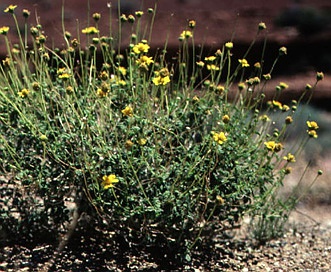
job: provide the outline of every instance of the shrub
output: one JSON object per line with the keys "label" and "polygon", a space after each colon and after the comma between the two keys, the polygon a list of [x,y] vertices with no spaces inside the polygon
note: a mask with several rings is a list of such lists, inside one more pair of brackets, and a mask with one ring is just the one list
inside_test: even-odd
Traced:
{"label": "shrub", "polygon": [[[42,234],[56,241],[58,234],[68,232],[68,223],[84,216],[103,223],[103,227],[127,244],[158,245],[189,254],[192,249],[212,242],[213,236],[240,227],[242,217],[247,214],[252,216],[252,222],[257,222],[257,238],[264,240],[279,234],[290,210],[294,207],[296,200],[291,198],[283,201],[276,194],[305,142],[317,136],[318,125],[310,119],[301,147],[289,154],[283,141],[287,127],[292,125],[292,116],[302,99],[289,106],[283,105],[276,100],[287,87],[287,83],[277,85],[274,99],[267,103],[264,92],[277,60],[287,53],[285,47],[281,47],[273,67],[263,67],[263,58],[252,65],[245,60],[256,39],[239,61],[231,52],[234,42],[227,42],[211,56],[205,56],[194,47],[194,21],[190,21],[188,27],[179,33],[179,50],[177,62],[170,62],[165,48],[151,54],[148,35],[154,20],[155,8],[144,13],[140,11],[128,16],[119,14],[119,33],[103,37],[98,28],[100,14],[93,14],[95,24],[78,31],[79,35],[75,38],[63,28],[63,36],[67,47],[60,50],[47,47],[47,39],[41,25],[32,26],[17,46],[12,44],[6,34],[13,29],[2,27],[0,31],[8,49],[7,56],[2,62],[0,74],[1,140],[1,171],[6,178],[1,181],[1,229],[12,238],[17,234],[33,241]],[[125,48],[120,36],[122,24],[132,24],[134,33]],[[286,115],[274,121],[283,124],[281,129],[270,132],[271,122],[267,114],[280,110]],[[72,199],[77,218],[73,217],[67,198]],[[256,35],[261,35],[266,26],[260,22]],[[311,96],[313,87],[306,89],[303,96]],[[15,6],[11,6],[10,12],[16,22]],[[87,44],[85,48],[80,35],[86,36]],[[323,74],[318,72],[316,82],[322,79]],[[141,20],[147,16],[147,29]]]}

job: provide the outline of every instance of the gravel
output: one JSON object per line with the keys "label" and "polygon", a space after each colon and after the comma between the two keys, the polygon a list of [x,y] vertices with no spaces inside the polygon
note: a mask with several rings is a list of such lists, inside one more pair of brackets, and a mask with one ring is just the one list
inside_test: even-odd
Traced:
{"label": "gravel", "polygon": [[202,252],[194,252],[191,262],[184,264],[178,264],[169,255],[158,253],[154,249],[148,250],[141,250],[133,247],[129,248],[119,248],[111,238],[104,233],[91,233],[87,236],[76,232],[69,242],[60,253],[54,254],[56,246],[51,244],[7,245],[0,249],[0,271],[184,271],[295,271],[331,271],[331,206],[319,206],[317,207],[304,207],[298,208],[298,212],[293,212],[288,225],[286,233],[280,238],[269,242],[263,245],[257,245],[245,236],[245,228],[242,228],[234,239],[218,241],[213,247],[207,248]]}

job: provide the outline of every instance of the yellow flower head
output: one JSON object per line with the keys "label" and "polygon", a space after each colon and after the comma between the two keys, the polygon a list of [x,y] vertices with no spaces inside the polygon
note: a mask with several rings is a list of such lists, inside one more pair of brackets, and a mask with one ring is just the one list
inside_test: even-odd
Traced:
{"label": "yellow flower head", "polygon": [[324,79],[324,73],[322,72],[317,72],[316,75],[316,80],[319,81]]}
{"label": "yellow flower head", "polygon": [[99,33],[99,30],[97,28],[93,27],[88,27],[82,30],[83,35],[84,34],[91,35],[91,34],[95,34]]}
{"label": "yellow flower head", "polygon": [[212,134],[212,136],[214,140],[215,141],[219,144],[221,145],[222,144],[227,141],[227,138],[224,132],[220,132],[218,133],[213,131]]}
{"label": "yellow flower head", "polygon": [[207,64],[207,69],[212,71],[216,71],[221,69],[220,68],[214,64]]}
{"label": "yellow flower head", "polygon": [[188,23],[189,28],[193,29],[193,27],[194,29],[196,25],[196,21],[194,20],[190,20]]}
{"label": "yellow flower head", "polygon": [[109,78],[109,74],[105,71],[102,71],[99,76],[101,80],[105,81],[106,80]]}
{"label": "yellow flower head", "polygon": [[225,114],[222,118],[222,120],[225,124],[229,123],[230,119],[230,116],[226,114],[226,116]]}
{"label": "yellow flower head", "polygon": [[132,117],[133,115],[133,110],[131,106],[127,106],[121,111],[124,116],[127,116]]}
{"label": "yellow flower head", "polygon": [[9,31],[10,28],[8,26],[4,26],[0,28],[0,34],[2,35],[6,35]]}
{"label": "yellow flower head", "polygon": [[205,57],[205,61],[208,62],[213,62],[216,58],[216,56],[208,56],[210,57]]}
{"label": "yellow flower head", "polygon": [[318,134],[317,134],[316,130],[308,130],[307,132],[310,137],[314,138],[318,138]]}
{"label": "yellow flower head", "polygon": [[92,17],[97,23],[101,18],[101,14],[99,13],[94,13],[92,16]]}
{"label": "yellow flower head", "polygon": [[285,112],[290,110],[290,107],[288,105],[284,104],[282,107],[282,111]]}
{"label": "yellow flower head", "polygon": [[63,80],[65,80],[69,79],[71,75],[67,73],[62,73],[64,74],[60,74],[58,77]]}
{"label": "yellow flower head", "polygon": [[108,92],[103,91],[101,88],[98,88],[96,92],[96,94],[97,96],[102,98],[107,96]]}
{"label": "yellow flower head", "polygon": [[30,11],[26,9],[23,9],[22,13],[24,18],[28,18],[30,15]]}
{"label": "yellow flower head", "polygon": [[258,118],[264,122],[266,122],[271,121],[271,120],[268,115],[265,114],[261,116]]}
{"label": "yellow flower head", "polygon": [[266,24],[264,22],[260,22],[258,25],[258,30],[262,30],[266,29]]}
{"label": "yellow flower head", "polygon": [[156,86],[161,85],[168,85],[166,84],[170,83],[170,78],[169,76],[170,74],[167,68],[163,68],[159,71],[156,71],[155,74],[155,76],[152,81]]}
{"label": "yellow flower head", "polygon": [[147,43],[141,43],[143,42],[139,43],[135,45],[134,45],[133,49],[132,49],[134,53],[138,55],[138,54],[147,53],[150,47]]}
{"label": "yellow flower head", "polygon": [[144,13],[143,11],[136,11],[135,14],[138,18],[142,17]]}
{"label": "yellow flower head", "polygon": [[119,182],[119,181],[116,177],[116,175],[112,174],[107,176],[106,175],[102,178],[103,180],[101,184],[103,187],[103,189],[108,189],[114,187],[114,184]]}
{"label": "yellow flower head", "polygon": [[216,198],[216,200],[219,205],[223,205],[225,202],[225,200],[219,195],[217,195]]}
{"label": "yellow flower head", "polygon": [[281,143],[277,143],[274,141],[267,141],[269,142],[264,142],[264,144],[269,151],[277,152],[281,150],[283,147]]}
{"label": "yellow flower head", "polygon": [[11,63],[11,59],[8,57],[7,57],[3,60],[2,61],[2,62],[5,67],[9,67]]}
{"label": "yellow flower head", "polygon": [[279,85],[280,89],[286,89],[290,86],[284,82],[280,82]]}
{"label": "yellow flower head", "polygon": [[284,156],[283,159],[289,162],[295,162],[296,160],[294,155],[290,153],[288,153],[287,156]]}
{"label": "yellow flower head", "polygon": [[153,57],[149,57],[145,55],[142,55],[137,61],[136,59],[136,63],[140,66],[147,65],[147,66],[154,62],[152,58]]}
{"label": "yellow flower head", "polygon": [[287,175],[291,173],[293,169],[291,168],[293,167],[287,167],[284,169],[284,173]]}
{"label": "yellow flower head", "polygon": [[10,5],[3,11],[7,13],[12,13],[13,15],[15,8],[16,10],[17,5]]}
{"label": "yellow flower head", "polygon": [[22,97],[23,98],[27,96],[30,92],[28,89],[22,89],[22,90],[18,92],[19,97]]}
{"label": "yellow flower head", "polygon": [[144,138],[141,138],[137,141],[140,146],[144,146],[147,142],[148,141]]}
{"label": "yellow flower head", "polygon": [[242,67],[249,67],[250,66],[247,60],[245,59],[240,59],[238,60]]}
{"label": "yellow flower head", "polygon": [[240,91],[246,88],[246,86],[244,82],[240,82],[239,84],[238,82],[238,88]]}
{"label": "yellow flower head", "polygon": [[282,46],[279,50],[279,55],[282,55],[280,56],[285,55],[287,54],[287,48],[283,46],[283,48]]}
{"label": "yellow flower head", "polygon": [[293,122],[293,118],[291,116],[287,116],[285,119],[285,122],[287,125],[292,123]]}
{"label": "yellow flower head", "polygon": [[225,48],[229,50],[231,50],[233,47],[233,43],[232,42],[229,42],[225,43]]}
{"label": "yellow flower head", "polygon": [[188,30],[184,30],[180,35],[179,39],[182,40],[191,38],[193,36],[192,32]]}
{"label": "yellow flower head", "polygon": [[205,65],[203,61],[199,61],[195,63],[197,64],[197,66],[202,68],[203,66],[204,68],[204,64]]}
{"label": "yellow flower head", "polygon": [[127,140],[125,143],[125,148],[129,150],[130,149],[132,148],[134,144],[131,140]]}
{"label": "yellow flower head", "polygon": [[307,125],[309,130],[317,130],[319,127],[317,123],[318,122],[312,121],[307,121]]}
{"label": "yellow flower head", "polygon": [[168,85],[166,84],[170,83],[170,77],[168,76],[165,77],[157,76],[155,77],[154,77],[152,81],[156,86],[161,85]]}
{"label": "yellow flower head", "polygon": [[269,73],[265,74],[264,73],[263,78],[266,80],[270,80],[271,78],[271,74]]}
{"label": "yellow flower head", "polygon": [[118,66],[118,70],[120,73],[121,74],[124,76],[126,75],[127,71],[128,70],[124,67],[120,66],[119,68]]}
{"label": "yellow flower head", "polygon": [[282,107],[283,107],[281,102],[273,100],[272,102],[272,106],[277,107],[280,109],[282,109]]}

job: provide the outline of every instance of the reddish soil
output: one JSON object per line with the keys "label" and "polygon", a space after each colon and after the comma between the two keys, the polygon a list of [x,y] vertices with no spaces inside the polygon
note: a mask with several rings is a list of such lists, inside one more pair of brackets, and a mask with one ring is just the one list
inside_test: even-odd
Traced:
{"label": "reddish soil", "polygon": [[[212,54],[226,42],[232,39],[235,45],[232,53],[239,58],[242,56],[257,32],[257,26],[259,22],[265,22],[268,29],[257,37],[257,46],[252,49],[250,62],[256,62],[260,56],[264,39],[267,33],[268,42],[265,54],[265,67],[269,67],[277,55],[279,47],[285,45],[288,49],[288,55],[285,60],[280,62],[274,72],[277,77],[276,82],[285,81],[290,85],[289,98],[295,97],[304,87],[307,82],[311,83],[314,79],[314,72],[322,70],[327,74],[331,69],[330,27],[331,23],[331,2],[327,0],[310,1],[306,0],[297,1],[285,0],[272,1],[258,0],[177,0],[157,1],[153,0],[137,1],[121,0],[122,13],[133,14],[137,10],[146,10],[157,2],[157,13],[152,38],[150,42],[153,48],[163,47],[168,36],[168,51],[175,55],[178,47],[178,36],[187,26],[188,20],[193,19],[197,21],[195,32],[195,45],[203,45],[205,54]],[[31,10],[31,15],[28,21],[28,26],[35,26],[37,21],[42,25],[49,43],[58,47],[64,46],[63,33],[61,22],[62,12],[62,1],[40,0],[2,0],[0,4],[0,10],[4,10],[9,4],[15,4],[19,6],[14,10],[19,22],[23,27],[24,21],[21,10],[26,9]],[[115,35],[117,30],[117,1],[102,0],[90,1],[90,8],[88,13],[88,1],[72,0],[64,2],[64,21],[66,29],[76,36],[78,24],[81,29],[88,26],[88,17],[91,25],[94,24],[91,14],[95,12],[100,12],[102,16],[99,26],[101,35],[107,35],[109,31],[109,14],[111,10],[114,17],[112,28]],[[296,18],[298,11],[314,9],[313,15],[325,15],[328,20],[322,27],[312,28],[302,34],[296,26],[282,27],[276,25],[275,20],[282,14],[288,13],[287,18]],[[326,106],[327,108],[331,94],[331,80],[327,79],[319,86],[313,101],[319,103],[327,101]],[[8,36],[15,42],[17,38],[14,33],[15,26],[10,14],[0,13],[0,26],[10,25],[11,30]],[[126,25],[123,29],[123,43],[127,44],[132,30],[130,25]],[[0,38],[0,55],[5,54],[6,50],[4,39]],[[295,74],[295,78],[287,78],[289,74]],[[312,16],[308,16],[306,20],[309,24]],[[111,9],[107,6],[112,1]],[[294,84],[290,83],[294,80]]]}

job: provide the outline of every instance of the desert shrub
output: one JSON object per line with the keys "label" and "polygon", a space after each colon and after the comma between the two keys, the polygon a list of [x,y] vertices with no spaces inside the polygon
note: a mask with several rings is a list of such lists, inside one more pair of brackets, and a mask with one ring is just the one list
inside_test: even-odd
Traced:
{"label": "desert shrub", "polygon": [[[66,48],[58,49],[48,47],[46,35],[39,24],[30,28],[15,46],[6,35],[12,30],[3,25],[0,31],[8,49],[7,56],[2,62],[0,73],[0,89],[1,173],[6,178],[1,179],[1,227],[6,236],[35,240],[42,235],[56,241],[59,234],[68,232],[68,224],[73,220],[72,211],[98,222],[107,230],[127,244],[156,245],[188,253],[192,249],[211,242],[214,236],[240,227],[243,215],[251,215],[253,224],[259,229],[257,239],[269,239],[280,233],[289,212],[295,206],[295,199],[280,200],[277,193],[303,145],[311,138],[317,137],[317,123],[309,119],[307,130],[298,148],[291,155],[283,142],[288,126],[292,126],[292,116],[301,102],[301,98],[287,107],[276,100],[287,87],[285,82],[276,86],[274,100],[266,101],[264,93],[276,62],[287,53],[285,47],[280,48],[273,67],[263,67],[263,51],[255,64],[249,64],[246,58],[256,39],[241,58],[232,55],[233,41],[227,42],[211,55],[205,55],[194,46],[194,20],[179,34],[179,48],[176,62],[167,56],[166,47],[151,54],[149,39],[155,14],[155,7],[145,12],[137,11],[133,16],[119,14],[119,30],[104,37],[97,27],[102,15],[93,13],[94,23],[79,30],[76,38],[63,27],[63,35]],[[124,24],[131,24],[133,31],[128,45],[121,40],[121,29]],[[268,114],[277,111],[284,112],[275,122],[283,124],[280,129],[274,128]],[[311,96],[315,86],[306,86],[303,96]],[[16,5],[5,9],[16,20]],[[262,34],[266,26],[261,22],[257,28],[257,36]],[[316,83],[323,78],[323,73],[317,73]],[[28,25],[28,11],[23,12]],[[68,198],[76,205],[68,205]],[[147,26],[142,22],[146,18]]]}

